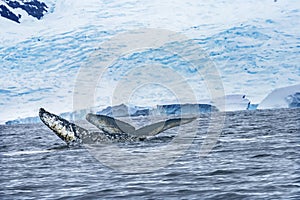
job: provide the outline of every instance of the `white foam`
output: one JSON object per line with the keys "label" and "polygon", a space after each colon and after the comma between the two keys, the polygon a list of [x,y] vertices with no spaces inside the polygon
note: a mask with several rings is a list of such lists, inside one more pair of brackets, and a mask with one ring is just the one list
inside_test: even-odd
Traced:
{"label": "white foam", "polygon": [[10,152],[4,153],[1,155],[8,156],[13,156],[26,155],[39,154],[43,153],[47,153],[55,151],[56,150],[33,150],[31,151],[20,151]]}

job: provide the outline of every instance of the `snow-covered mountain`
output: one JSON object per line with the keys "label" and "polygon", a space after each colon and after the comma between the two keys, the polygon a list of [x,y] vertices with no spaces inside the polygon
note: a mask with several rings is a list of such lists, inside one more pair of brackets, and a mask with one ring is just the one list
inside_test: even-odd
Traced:
{"label": "snow-covered mountain", "polygon": [[[290,0],[279,1],[267,0],[234,1],[212,0],[205,1],[193,0],[189,1],[173,0],[168,1],[150,0],[141,1],[129,0],[122,1],[92,0],[0,0],[0,55],[1,59],[0,68],[0,123],[10,120],[32,116],[36,116],[40,107],[45,107],[56,113],[73,112],[74,90],[77,76],[82,66],[90,66],[90,57],[101,49],[102,44],[120,34],[139,29],[151,28],[168,30],[185,36],[189,40],[184,43],[173,44],[173,48],[186,50],[184,56],[164,51],[164,47],[132,51],[122,55],[109,66],[95,93],[94,101],[100,109],[120,104],[120,102],[115,103],[113,99],[115,89],[120,81],[126,79],[126,73],[147,66],[160,66],[162,71],[168,68],[185,77],[184,81],[194,91],[197,102],[179,101],[170,89],[157,84],[144,85],[133,90],[130,102],[137,106],[151,106],[167,104],[188,103],[211,103],[203,100],[211,98],[207,86],[197,71],[188,67],[188,62],[180,58],[204,52],[215,65],[222,81],[225,95],[230,95],[245,94],[252,104],[258,104],[270,93],[275,89],[299,84],[300,80],[299,34],[300,30],[300,2]],[[227,110],[243,109],[249,102],[242,99],[239,104],[227,104]],[[293,91],[287,98],[292,106],[297,104],[292,102],[297,101],[299,91]],[[132,85],[137,84],[136,80],[143,80],[147,78],[144,73],[135,73],[137,79],[130,79]],[[169,86],[181,90],[176,92],[184,94],[184,88],[179,81]],[[161,79],[166,81],[162,84],[172,82],[172,76],[165,74]],[[158,77],[148,76],[149,80],[158,80]],[[157,74],[159,70],[154,69],[150,74]],[[104,54],[97,59],[105,60]],[[201,60],[196,67],[201,67]]]}
{"label": "snow-covered mountain", "polygon": [[19,23],[22,17],[22,13],[25,11],[27,15],[35,18],[39,20],[42,18],[47,11],[48,7],[44,2],[41,2],[37,0],[29,0],[31,1],[25,0],[1,0],[0,3],[0,15],[3,17],[13,21]]}

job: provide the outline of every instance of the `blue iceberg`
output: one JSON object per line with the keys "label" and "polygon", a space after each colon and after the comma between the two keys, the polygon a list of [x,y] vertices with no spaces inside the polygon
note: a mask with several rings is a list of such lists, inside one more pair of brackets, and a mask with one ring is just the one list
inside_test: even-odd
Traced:
{"label": "blue iceberg", "polygon": [[289,109],[290,108],[300,108],[300,92],[296,92],[296,93],[290,95],[286,97],[286,101],[287,101]]}
{"label": "blue iceberg", "polygon": [[[114,117],[122,117],[149,116],[175,116],[186,115],[195,116],[205,113],[217,112],[220,111],[213,103],[196,103],[194,104],[190,103],[185,104],[168,104],[158,105],[155,107],[145,107],[141,106],[129,105],[122,104],[114,106],[109,106],[95,113],[99,114]],[[272,108],[300,108],[300,85],[290,86],[291,87],[280,88],[275,90],[271,93],[259,104],[251,104],[250,100],[244,95],[239,94],[235,95],[225,95],[225,111],[242,110],[269,109]],[[87,113],[91,112],[91,109],[86,109],[78,111],[62,113],[60,116],[68,120],[84,120]],[[17,124],[40,123],[39,117],[28,117],[25,118],[8,121],[4,124],[8,125]]]}
{"label": "blue iceberg", "polygon": [[244,110],[248,110],[252,108],[251,106],[250,108],[250,101],[247,97],[246,99],[246,95],[242,94],[234,94],[232,95],[226,95],[225,98],[225,110],[228,111]]}
{"label": "blue iceberg", "polygon": [[20,124],[32,124],[39,123],[40,121],[39,117],[26,117],[28,118],[23,118],[12,120],[8,120],[10,121],[5,122],[5,125],[9,125]]}
{"label": "blue iceberg", "polygon": [[215,106],[208,104],[174,104],[158,105],[155,107],[150,107],[132,106],[128,106],[124,104],[119,105],[115,106],[110,106],[96,113],[99,114],[116,117],[138,116],[147,116],[151,115],[156,116],[185,115],[198,115],[202,113],[206,113],[218,111],[218,110]]}
{"label": "blue iceberg", "polygon": [[122,105],[112,106],[110,106],[96,113],[99,114],[109,116],[119,117],[134,116],[146,116],[150,114],[150,112],[151,108],[149,107],[132,106],[128,106],[124,104],[120,104]]}
{"label": "blue iceberg", "polygon": [[214,106],[209,104],[171,104],[167,105],[157,105],[157,108],[152,111],[152,112],[157,114],[160,115],[198,115],[202,113],[204,113],[215,112],[219,110]]}

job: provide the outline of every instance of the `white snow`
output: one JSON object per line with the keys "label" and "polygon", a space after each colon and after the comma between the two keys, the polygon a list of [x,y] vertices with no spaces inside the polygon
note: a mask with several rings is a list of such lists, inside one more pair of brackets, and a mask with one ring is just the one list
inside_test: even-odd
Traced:
{"label": "white snow", "polygon": [[[191,39],[199,41],[200,47],[204,49],[218,68],[224,87],[224,94],[245,94],[252,103],[260,103],[267,93],[275,89],[300,83],[299,59],[300,5],[299,1],[287,0],[265,0],[259,1],[253,0],[245,1],[235,0],[231,1],[215,0],[200,1],[196,0],[187,1],[177,0],[147,0],[143,1],[129,0],[122,1],[112,0],[44,0],[48,7],[48,11],[40,21],[17,9],[13,12],[22,12],[21,24],[18,24],[0,16],[0,89],[8,93],[0,93],[0,123],[14,119],[37,115],[39,107],[49,108],[52,112],[57,113],[72,111],[73,91],[77,73],[80,66],[89,64],[86,58],[105,41],[121,32],[142,28],[161,28],[179,32]],[[235,99],[227,99],[226,110],[245,109],[248,101],[239,95]],[[203,83],[196,77],[191,75],[189,82],[192,88],[205,98],[206,94],[202,93]],[[280,102],[267,104],[263,101],[259,108],[283,106],[287,106],[286,100],[282,100],[283,96],[279,95]],[[111,100],[111,91],[106,90],[101,93],[99,105],[103,105]],[[148,103],[141,93],[137,93],[134,100],[140,105]],[[151,92],[144,95],[156,98]],[[166,96],[161,96],[159,100],[170,99]],[[113,82],[106,83],[109,86],[117,83]],[[295,94],[290,92],[287,96]],[[155,99],[151,102],[157,103]]]}
{"label": "white snow", "polygon": [[288,87],[278,88],[274,90],[264,98],[262,102],[259,104],[258,109],[268,109],[285,108],[289,108],[289,106],[290,102],[294,99],[291,98],[295,97],[296,98],[295,94],[298,93],[300,93],[300,84]]}

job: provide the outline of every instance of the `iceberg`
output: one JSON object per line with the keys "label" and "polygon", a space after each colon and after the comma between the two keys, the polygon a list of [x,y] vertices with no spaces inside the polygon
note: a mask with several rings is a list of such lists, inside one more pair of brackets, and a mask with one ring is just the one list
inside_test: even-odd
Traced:
{"label": "iceberg", "polygon": [[156,108],[152,110],[152,115],[167,115],[165,116],[174,115],[176,116],[181,115],[199,115],[202,113],[207,113],[219,111],[218,110],[215,106],[207,104],[170,104],[168,105],[157,105],[157,107]]}
{"label": "iceberg", "polygon": [[13,120],[8,120],[10,121],[5,122],[5,125],[9,125],[20,124],[35,124],[40,122],[40,121],[39,117],[35,116],[37,117],[30,117],[17,119]]}
{"label": "iceberg", "polygon": [[250,109],[250,100],[246,98],[246,95],[240,94],[236,94],[232,95],[226,95],[225,98],[225,111],[231,111],[242,110],[246,110]]}
{"label": "iceberg", "polygon": [[[206,113],[216,112],[221,111],[211,103],[198,103],[192,104],[186,103],[188,104],[166,104],[158,105],[153,107],[149,106],[141,106],[129,105],[122,104],[113,106],[109,106],[99,111],[96,111],[95,113],[108,116],[115,117],[120,117],[153,116],[171,116],[188,115],[197,116],[201,114]],[[229,95],[225,96],[225,111],[248,110],[262,109],[279,108],[300,108],[300,85],[293,86],[277,89],[272,92],[259,104],[251,104],[250,100],[246,96],[241,94]],[[60,116],[68,120],[84,120],[87,113],[92,112],[92,110],[99,110],[99,108],[95,108],[91,109],[85,109],[78,111],[61,113]],[[23,118],[9,121],[5,122],[6,125],[36,123],[40,123],[39,117],[26,117],[28,118]],[[207,100],[202,102],[208,102]]]}
{"label": "iceberg", "polygon": [[[151,116],[173,116],[186,115],[199,116],[200,114],[220,111],[220,109],[215,106],[214,103],[208,100],[204,100],[200,103],[172,104],[165,104],[153,106],[140,106],[120,104],[120,105],[109,106],[101,110],[99,107],[92,108],[71,112],[65,112],[58,115],[70,121],[81,120],[85,120],[86,114],[92,112],[98,114],[114,117],[122,117]],[[225,95],[225,111],[243,110],[252,109],[256,109],[257,105],[251,105],[249,100],[247,99],[245,95],[238,94],[236,95]],[[25,118],[21,118],[4,122],[6,125],[19,124],[23,124],[40,123],[39,117],[29,117]],[[291,105],[298,105],[294,102],[299,102],[299,94],[288,97]]]}
{"label": "iceberg", "polygon": [[150,116],[148,115],[157,116],[169,116],[176,115],[174,116],[183,115],[198,115],[202,113],[206,113],[218,111],[218,109],[214,106],[207,104],[174,104],[158,105],[155,107],[151,107],[131,106],[133,105],[128,106],[124,104],[119,105],[115,106],[110,106],[96,113],[98,114],[105,115],[113,117],[144,116]]}
{"label": "iceberg", "polygon": [[106,108],[96,113],[98,114],[117,117],[138,116],[145,116],[149,115],[151,108],[149,107],[132,106],[128,106],[124,104],[120,104],[122,105],[113,106],[109,106]]}
{"label": "iceberg", "polygon": [[[218,111],[217,107],[207,104],[178,104],[158,105],[155,107],[146,107],[136,106],[132,105],[128,106],[124,104],[113,106],[109,106],[95,113],[99,114],[114,117],[123,117],[150,116],[148,115],[157,116],[167,116],[190,115],[199,115],[202,113],[206,113]],[[67,112],[59,114],[59,116],[71,121],[80,120],[85,120],[86,114],[91,112],[95,109],[83,109],[83,110],[71,112]],[[12,120],[5,122],[6,125],[21,124],[26,124],[39,123],[41,122],[38,116],[32,117],[23,118]]]}
{"label": "iceberg", "polygon": [[290,86],[276,89],[273,91],[263,99],[263,101],[259,104],[258,109],[268,109],[287,108],[299,108],[300,106],[300,84],[292,86]]}
{"label": "iceberg", "polygon": [[248,110],[256,110],[259,104],[252,104],[250,103],[248,107]]}
{"label": "iceberg", "polygon": [[291,108],[300,108],[300,92],[296,92],[296,93],[290,95],[285,98],[288,103],[288,107]]}
{"label": "iceberg", "polygon": [[[86,114],[90,112],[90,109],[83,109],[85,110],[81,110],[73,112],[66,112],[59,114],[59,116],[70,121],[81,120],[85,119]],[[39,116],[33,116],[35,117],[18,118],[20,119],[10,120],[5,122],[5,125],[23,124],[34,124],[41,123]]]}
{"label": "iceberg", "polygon": [[[232,111],[245,110],[254,109],[255,107],[255,105],[251,106],[251,102],[250,101],[246,96],[245,94],[228,94],[230,95],[226,95],[222,98],[218,98],[213,100],[214,101],[208,100],[201,100],[201,103],[205,103],[210,105],[214,105],[218,110],[223,111]],[[221,108],[220,106],[218,107],[216,102],[223,103],[223,102],[225,103],[224,107]]]}

